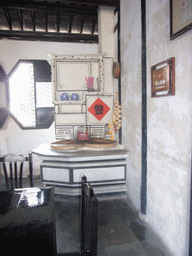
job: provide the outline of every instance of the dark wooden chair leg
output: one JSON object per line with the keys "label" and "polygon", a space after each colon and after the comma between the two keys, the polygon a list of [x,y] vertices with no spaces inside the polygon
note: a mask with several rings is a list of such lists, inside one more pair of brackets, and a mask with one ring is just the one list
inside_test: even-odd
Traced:
{"label": "dark wooden chair leg", "polygon": [[9,163],[10,167],[10,178],[11,190],[15,189],[14,188],[13,179],[13,173],[12,162]]}
{"label": "dark wooden chair leg", "polygon": [[30,153],[29,156],[25,157],[21,155],[13,154],[8,154],[3,157],[0,158],[0,163],[2,163],[3,167],[4,174],[6,185],[6,190],[10,190],[8,189],[14,190],[14,188],[22,188],[23,184],[23,170],[24,162],[29,162],[29,166],[30,182],[30,186],[33,187],[33,174],[32,157],[32,153]]}
{"label": "dark wooden chair leg", "polygon": [[3,161],[3,168],[5,180],[6,186],[7,191],[9,188],[9,182],[7,170],[6,165]]}
{"label": "dark wooden chair leg", "polygon": [[30,181],[30,187],[33,187],[34,186],[33,175],[33,166],[32,157],[32,153],[29,153],[29,167]]}
{"label": "dark wooden chair leg", "polygon": [[17,162],[14,162],[14,168],[15,182],[15,188],[18,188],[18,180],[17,167]]}
{"label": "dark wooden chair leg", "polygon": [[23,164],[25,163],[21,162],[20,167],[20,172],[19,183],[19,187],[22,188],[22,184],[23,174]]}

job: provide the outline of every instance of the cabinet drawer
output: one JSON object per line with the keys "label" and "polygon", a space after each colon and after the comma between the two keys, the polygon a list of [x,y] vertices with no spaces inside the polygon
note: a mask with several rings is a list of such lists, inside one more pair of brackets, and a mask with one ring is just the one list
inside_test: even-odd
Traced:
{"label": "cabinet drawer", "polygon": [[77,105],[79,104],[73,105],[68,105],[70,104],[64,105],[65,104],[60,104],[59,107],[59,113],[82,113],[82,105]]}
{"label": "cabinet drawer", "polygon": [[86,115],[84,114],[57,114],[56,113],[55,118],[56,125],[76,125],[74,124],[81,125],[86,125]]}
{"label": "cabinet drawer", "polygon": [[63,169],[59,168],[47,167],[42,166],[41,171],[42,169],[42,177],[43,181],[47,181],[62,182],[69,182],[69,171],[68,169],[64,169],[63,167]]}
{"label": "cabinet drawer", "polygon": [[125,166],[112,166],[110,167],[104,167],[94,168],[90,168],[74,169],[74,182],[81,182],[81,179],[82,175],[85,175],[90,182],[109,181],[121,180],[125,180]]}
{"label": "cabinet drawer", "polygon": [[55,133],[56,131],[56,139],[62,139],[60,138],[69,139],[74,139],[74,133],[73,126],[56,126]]}

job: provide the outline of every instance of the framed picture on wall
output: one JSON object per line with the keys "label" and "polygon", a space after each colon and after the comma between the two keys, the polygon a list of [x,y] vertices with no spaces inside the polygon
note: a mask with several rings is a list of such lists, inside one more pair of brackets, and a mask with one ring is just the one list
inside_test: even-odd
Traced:
{"label": "framed picture on wall", "polygon": [[192,28],[192,1],[190,0],[170,0],[170,38],[171,40],[184,33],[190,29]]}
{"label": "framed picture on wall", "polygon": [[151,96],[152,98],[156,97],[169,96],[174,96],[175,94],[175,57],[172,57],[172,58],[165,60],[159,63],[152,66],[151,69]]}

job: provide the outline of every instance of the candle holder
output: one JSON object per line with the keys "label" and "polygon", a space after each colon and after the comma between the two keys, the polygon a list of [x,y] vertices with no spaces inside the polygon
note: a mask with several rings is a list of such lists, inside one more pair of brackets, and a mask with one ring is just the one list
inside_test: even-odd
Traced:
{"label": "candle holder", "polygon": [[87,85],[88,91],[93,91],[93,89],[94,77],[89,77],[87,78],[86,76],[85,78]]}

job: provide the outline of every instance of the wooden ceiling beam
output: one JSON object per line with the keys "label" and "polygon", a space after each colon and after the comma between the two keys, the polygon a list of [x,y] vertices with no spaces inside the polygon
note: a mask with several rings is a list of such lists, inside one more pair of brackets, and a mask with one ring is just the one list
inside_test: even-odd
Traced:
{"label": "wooden ceiling beam", "polygon": [[68,14],[76,15],[95,16],[97,16],[97,8],[82,6],[74,6],[58,4],[52,5],[46,2],[39,3],[33,2],[22,4],[12,3],[14,4],[9,4],[5,2],[6,3],[2,2],[4,3],[0,3],[0,8],[12,9],[16,9],[32,11],[48,12],[57,13],[61,13],[64,15],[70,15]]}
{"label": "wooden ceiling beam", "polygon": [[14,3],[16,4],[20,3],[18,4],[36,3],[40,4],[42,3],[58,4],[58,3],[67,5],[66,4],[70,5],[71,4],[78,5],[95,6],[104,6],[115,7],[119,8],[120,6],[120,0],[46,0],[46,2],[42,0],[32,0],[34,1],[26,0],[9,0],[5,2],[9,4],[9,5]]}
{"label": "wooden ceiling beam", "polygon": [[45,26],[45,31],[48,32],[48,13],[46,12],[44,12]]}
{"label": "wooden ceiling beam", "polygon": [[[48,0],[44,1],[40,0],[21,0],[9,1],[7,2],[4,1],[0,3],[0,9],[4,10],[4,11],[8,26],[7,30],[0,30],[0,38],[31,40],[53,41],[70,42],[79,42],[98,43],[98,35],[95,35],[95,29],[97,25],[98,15],[98,3],[104,2],[113,3],[118,1],[114,0],[109,0],[105,1],[101,0],[74,1],[62,0],[58,2],[58,0]],[[12,19],[11,13],[17,12],[17,28],[13,30]],[[87,21],[88,21],[90,32],[89,34],[84,33],[84,28]],[[31,31],[26,31],[26,19],[30,21],[30,27]],[[64,27],[68,27],[68,33],[60,33],[60,30],[65,31]],[[38,18],[41,12],[43,15],[43,20]],[[73,32],[78,31],[80,27],[80,33],[73,34]],[[42,31],[37,31],[37,27],[38,25],[38,30]],[[68,24],[66,23],[68,18]],[[91,29],[90,24],[92,24]]]}
{"label": "wooden ceiling beam", "polygon": [[[104,6],[115,7],[119,8],[120,6],[120,0],[48,0],[48,2],[56,3],[60,2],[62,4],[70,4],[85,5],[85,4],[89,6]],[[39,3],[39,0],[38,1]]]}
{"label": "wooden ceiling beam", "polygon": [[73,22],[73,15],[69,15],[69,35],[71,33]]}
{"label": "wooden ceiling beam", "polygon": [[10,30],[12,30],[12,23],[9,11],[7,8],[4,8],[4,11],[7,22]]}
{"label": "wooden ceiling beam", "polygon": [[60,28],[60,13],[57,13],[57,22],[56,20],[57,24],[57,31],[59,34]]}
{"label": "wooden ceiling beam", "polygon": [[82,34],[83,33],[83,29],[84,23],[85,22],[84,18],[81,18],[81,24],[80,33]]}
{"label": "wooden ceiling beam", "polygon": [[10,31],[0,30],[0,39],[7,38],[7,39],[22,40],[42,41],[47,41],[66,42],[70,42],[89,43],[98,43],[98,35],[87,34],[73,33],[57,33],[51,32],[53,33],[45,32],[23,31]]}
{"label": "wooden ceiling beam", "polygon": [[17,10],[18,18],[21,28],[22,32],[23,30],[23,18],[22,11],[21,10]]}
{"label": "wooden ceiling beam", "polygon": [[96,22],[97,21],[93,19],[92,22],[92,34],[94,34],[95,30]]}
{"label": "wooden ceiling beam", "polygon": [[36,31],[36,25],[35,12],[33,11],[31,11],[31,17],[33,29],[33,31]]}

